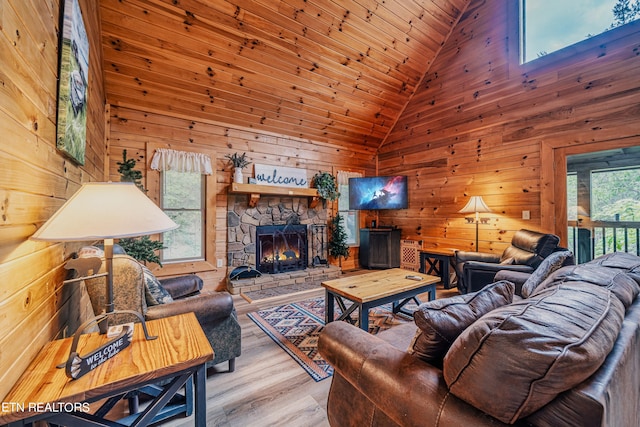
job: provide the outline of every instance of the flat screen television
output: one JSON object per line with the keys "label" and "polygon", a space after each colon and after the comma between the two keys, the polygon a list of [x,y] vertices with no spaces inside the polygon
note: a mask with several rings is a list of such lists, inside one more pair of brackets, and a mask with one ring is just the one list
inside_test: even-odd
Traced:
{"label": "flat screen television", "polygon": [[372,177],[349,178],[349,209],[354,210],[406,209],[408,207],[407,176],[378,176]]}

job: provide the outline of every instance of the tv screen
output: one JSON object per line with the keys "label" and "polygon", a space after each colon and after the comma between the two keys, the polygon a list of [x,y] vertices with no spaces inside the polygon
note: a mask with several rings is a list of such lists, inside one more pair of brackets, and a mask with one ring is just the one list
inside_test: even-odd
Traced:
{"label": "tv screen", "polygon": [[406,209],[408,205],[407,188],[407,176],[380,176],[374,177],[349,178],[349,209],[356,210],[402,209]]}

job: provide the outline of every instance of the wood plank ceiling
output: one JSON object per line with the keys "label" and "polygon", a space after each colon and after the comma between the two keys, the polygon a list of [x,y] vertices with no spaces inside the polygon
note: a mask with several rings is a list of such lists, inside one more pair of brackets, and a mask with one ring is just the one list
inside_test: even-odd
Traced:
{"label": "wood plank ceiling", "polygon": [[470,0],[101,0],[100,5],[107,103],[237,126],[374,151],[381,145]]}

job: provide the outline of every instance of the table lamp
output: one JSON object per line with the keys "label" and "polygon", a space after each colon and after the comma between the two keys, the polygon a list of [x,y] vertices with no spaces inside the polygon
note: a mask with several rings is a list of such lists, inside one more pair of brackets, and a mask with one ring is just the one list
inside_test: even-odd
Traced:
{"label": "table lamp", "polygon": [[467,223],[475,222],[476,228],[476,237],[475,244],[476,252],[478,249],[478,228],[479,222],[487,223],[489,219],[487,218],[479,218],[479,213],[487,213],[492,211],[488,207],[483,200],[481,196],[472,196],[468,202],[458,213],[475,213],[475,221],[473,217],[467,217],[466,219]]}
{"label": "table lamp", "polygon": [[108,314],[114,310],[113,297],[113,250],[114,238],[134,237],[159,233],[177,228],[177,224],[170,218],[133,183],[127,182],[92,182],[85,184],[69,199],[63,205],[31,238],[35,240],[58,242],[75,241],[93,241],[99,239],[104,240],[104,248],[106,275],[106,292],[107,298],[105,310]]}

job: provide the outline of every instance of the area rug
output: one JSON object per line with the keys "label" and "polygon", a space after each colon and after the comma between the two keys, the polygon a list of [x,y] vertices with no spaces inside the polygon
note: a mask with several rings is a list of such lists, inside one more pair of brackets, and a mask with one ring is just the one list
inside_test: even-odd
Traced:
{"label": "area rug", "polygon": [[[333,369],[322,357],[317,350],[318,336],[324,327],[325,305],[324,296],[261,310],[247,314],[268,336],[286,352],[317,382],[333,375]],[[393,315],[390,304],[377,307],[369,310],[369,332],[375,334],[396,325],[412,321],[412,317],[402,314]],[[406,309],[410,310],[415,309],[415,305],[407,304]],[[338,306],[336,308],[336,318],[340,315]]]}

